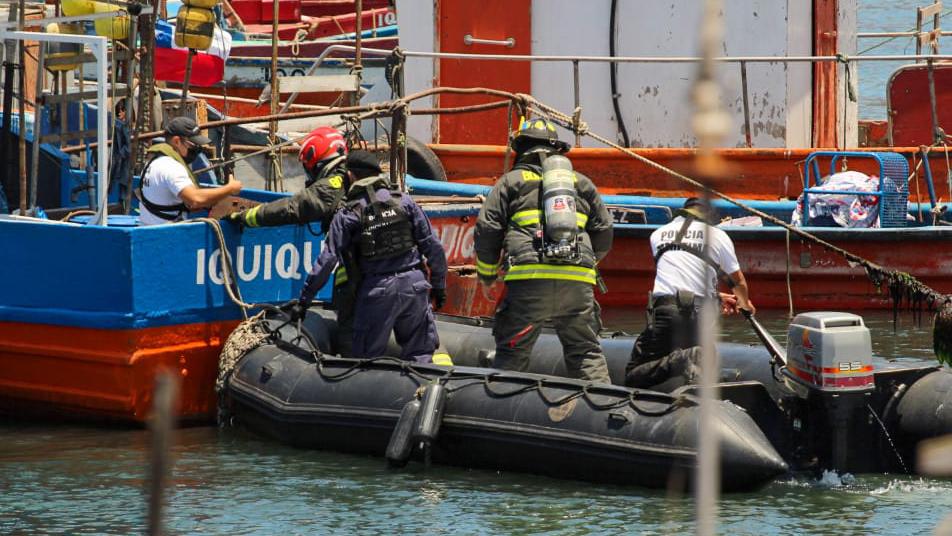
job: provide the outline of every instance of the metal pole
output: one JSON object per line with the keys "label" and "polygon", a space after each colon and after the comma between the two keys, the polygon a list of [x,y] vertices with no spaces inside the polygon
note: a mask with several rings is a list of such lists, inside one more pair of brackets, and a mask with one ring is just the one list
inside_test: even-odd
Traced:
{"label": "metal pole", "polygon": [[179,116],[183,116],[186,115],[186,105],[192,67],[193,62],[193,58],[196,53],[195,49],[189,48],[185,73],[183,81],[183,87],[179,107],[177,111]]}
{"label": "metal pole", "polygon": [[746,62],[740,62],[742,87],[743,103],[745,126],[745,135],[747,148],[752,148],[752,137],[749,106],[748,95],[748,83]]}
{"label": "metal pole", "polygon": [[[126,124],[131,134],[135,126],[133,119],[133,95],[132,91],[135,80],[136,63],[138,16],[132,16],[130,19],[129,39],[128,48],[130,52],[130,58],[127,63],[126,78],[126,83],[128,94],[125,101],[125,110]],[[135,149],[130,140],[128,172],[126,176],[127,186],[122,204],[125,214],[131,213],[131,200],[133,188],[134,175]]]}
{"label": "metal pole", "polygon": [[31,166],[30,173],[29,208],[35,208],[37,201],[40,144],[40,132],[39,123],[40,109],[39,104],[44,87],[45,55],[45,47],[41,42],[37,57],[36,95],[35,99],[37,104],[34,108],[34,129],[33,142],[31,148]]}
{"label": "metal pole", "polygon": [[[97,103],[99,110],[97,114],[97,125],[98,137],[104,137],[108,130],[106,109],[108,70],[107,61],[108,57],[107,38],[101,36],[97,42],[90,47],[97,59],[97,79],[99,83],[97,89]],[[98,167],[97,172],[96,197],[98,198],[97,213],[90,223],[104,226],[108,226],[108,184],[110,163],[107,145],[104,140],[97,148]]]}
{"label": "metal pole", "polygon": [[927,62],[927,66],[929,89],[933,128],[933,142],[935,143],[944,142],[945,138],[944,134],[942,133],[938,122],[937,109],[934,74],[933,64],[933,60],[929,59]]}
{"label": "metal pole", "polygon": [[[0,171],[5,179],[11,178],[10,169],[10,162],[11,158],[10,143],[12,100],[14,93],[14,79],[16,64],[11,61],[5,61],[3,65],[4,71],[3,99],[2,106],[3,116],[0,125],[0,167]],[[6,193],[8,198],[12,192],[12,183]],[[7,181],[4,180],[0,187],[5,186]]]}
{"label": "metal pole", "polygon": [[[19,140],[18,166],[20,190],[20,215],[26,215],[27,205],[26,147],[26,122],[25,113],[26,99],[25,44],[24,40],[18,40],[18,61],[20,65],[20,71],[18,88],[19,96],[19,105],[18,126]],[[19,0],[18,31],[23,32],[25,19],[25,0]]]}
{"label": "metal pole", "polygon": [[356,38],[355,43],[356,47],[355,58],[355,64],[353,70],[355,77],[355,85],[354,92],[350,100],[350,105],[357,105],[360,100],[360,90],[362,78],[362,0],[355,0],[356,22]]}
{"label": "metal pole", "polygon": [[[579,61],[574,59],[573,63],[574,100],[574,109],[577,110],[580,108],[580,90],[579,67]],[[581,137],[580,133],[576,131],[575,134],[575,146],[580,148],[580,143]]]}
{"label": "metal pole", "polygon": [[[279,36],[278,30],[279,26],[279,0],[273,0],[272,17],[273,15],[272,28],[271,71],[271,91],[270,114],[275,115],[278,109],[280,94],[278,85],[279,83],[277,72],[277,63]],[[270,166],[266,181],[266,190],[273,190],[275,186],[277,178],[277,162],[278,154],[272,151],[269,155],[270,159]],[[273,146],[276,142],[277,121],[276,119],[269,122],[269,143]]]}

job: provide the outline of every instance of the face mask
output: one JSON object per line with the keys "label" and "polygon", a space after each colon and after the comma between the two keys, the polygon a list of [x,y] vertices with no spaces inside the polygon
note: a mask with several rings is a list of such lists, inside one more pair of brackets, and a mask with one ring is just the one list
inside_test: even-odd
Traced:
{"label": "face mask", "polygon": [[186,163],[189,164],[193,163],[198,157],[199,155],[203,154],[203,149],[200,147],[194,146],[188,148],[187,153],[183,158]]}

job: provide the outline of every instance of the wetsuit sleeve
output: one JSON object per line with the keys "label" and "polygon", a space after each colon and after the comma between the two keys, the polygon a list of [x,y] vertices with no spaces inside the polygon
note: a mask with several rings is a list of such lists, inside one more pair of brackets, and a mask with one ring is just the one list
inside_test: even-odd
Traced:
{"label": "wetsuit sleeve", "polygon": [[430,274],[430,283],[435,288],[446,288],[447,262],[443,246],[433,230],[429,219],[419,206],[408,196],[403,196],[403,204],[412,225],[414,239],[420,251],[425,258]]}
{"label": "wetsuit sleeve", "polygon": [[313,184],[292,196],[259,205],[248,210],[243,213],[244,223],[246,227],[265,227],[295,224],[302,225],[312,222],[320,222],[331,219],[335,206],[334,200],[342,197],[343,193],[339,177],[332,176],[317,181]]}
{"label": "wetsuit sleeve", "polygon": [[509,190],[507,178],[509,174],[505,174],[496,184],[483,203],[478,215],[474,237],[474,244],[477,260],[477,275],[484,280],[495,280],[498,272],[507,227],[509,220],[508,208],[509,204]]}
{"label": "wetsuit sleeve", "polygon": [[334,217],[324,242],[324,247],[311,269],[299,297],[300,301],[310,303],[318,292],[328,280],[336,267],[339,259],[339,253],[351,244],[354,225],[351,211],[341,210]]}
{"label": "wetsuit sleeve", "polygon": [[613,238],[613,220],[595,186],[588,177],[578,174],[579,179],[578,184],[579,194],[587,203],[589,207],[588,219],[586,223],[585,231],[589,236],[596,258],[599,261],[605,257],[611,249]]}

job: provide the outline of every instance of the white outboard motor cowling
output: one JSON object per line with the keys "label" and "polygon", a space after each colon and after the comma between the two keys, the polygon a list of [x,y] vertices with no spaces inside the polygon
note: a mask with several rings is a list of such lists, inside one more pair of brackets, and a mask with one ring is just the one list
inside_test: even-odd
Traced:
{"label": "white outboard motor cowling", "polygon": [[811,312],[797,315],[789,326],[787,342],[787,374],[792,381],[813,389],[826,392],[861,391],[873,389],[874,381],[870,332],[860,316],[848,313],[830,312]]}
{"label": "white outboard motor cowling", "polygon": [[786,383],[796,394],[799,402],[791,404],[791,416],[797,429],[797,421],[809,423],[813,433],[801,439],[809,451],[803,453],[815,462],[817,470],[830,469],[840,472],[862,472],[868,468],[856,465],[854,453],[869,448],[874,432],[868,407],[874,393],[875,385],[870,334],[861,317],[850,313],[832,312],[811,312],[797,315],[789,326],[787,342],[787,361],[783,373]]}

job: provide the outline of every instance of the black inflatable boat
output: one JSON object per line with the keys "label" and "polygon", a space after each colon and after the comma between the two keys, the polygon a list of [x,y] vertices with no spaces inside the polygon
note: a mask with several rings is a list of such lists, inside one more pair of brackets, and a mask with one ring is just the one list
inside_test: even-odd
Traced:
{"label": "black inflatable boat", "polygon": [[[539,374],[504,372],[482,367],[413,364],[387,357],[362,361],[333,357],[334,322],[312,313],[306,322],[310,338],[296,337],[289,325],[239,359],[227,382],[227,404],[232,416],[253,432],[294,446],[383,455],[398,466],[412,457],[445,464],[527,472],[565,478],[656,487],[690,488],[695,473],[699,402],[692,394],[642,391]],[[743,490],[759,486],[788,471],[786,463],[747,412],[729,401],[715,402],[713,427],[720,446],[720,469],[724,491]],[[458,338],[447,330],[447,340]]]}
{"label": "black inflatable boat", "polygon": [[[924,439],[952,433],[952,374],[947,367],[940,367],[937,363],[912,360],[886,361],[872,356],[869,333],[860,316],[846,313],[820,312],[800,314],[789,325],[786,365],[782,368],[764,346],[719,342],[717,350],[721,360],[720,397],[745,409],[794,471],[828,471],[857,473],[872,472],[914,472],[916,445]],[[493,341],[490,320],[438,315],[440,340],[456,364],[492,366]],[[553,331],[548,330],[541,335],[532,353],[530,372],[559,376],[566,375],[560,345]],[[635,337],[623,335],[601,339],[613,383],[622,384]],[[677,393],[692,393],[694,388],[673,380],[652,388]]]}
{"label": "black inflatable boat", "polygon": [[[313,308],[304,326],[310,341],[297,337],[289,325],[280,329],[281,336],[249,352],[239,361],[228,385],[232,413],[253,431],[292,445],[385,455],[395,464],[426,456],[439,463],[530,472],[562,477],[663,487],[681,479],[690,486],[696,455],[698,401],[691,386],[672,381],[655,387],[658,391],[637,390],[560,378],[565,372],[559,343],[554,332],[544,331],[533,351],[530,374],[492,370],[491,321],[438,314],[438,328],[443,346],[453,358],[454,366],[412,365],[389,357],[363,361],[333,357],[336,326],[331,312]],[[952,374],[934,364],[873,362],[868,333],[859,316],[840,313],[810,313],[798,316],[791,325],[785,366],[780,367],[764,347],[720,342],[721,373],[716,428],[721,444],[721,472],[724,490],[753,488],[787,471],[912,472],[916,444],[922,439],[952,432],[952,411],[946,403],[952,394]],[[622,384],[634,337],[620,336],[602,338],[613,382]]]}

